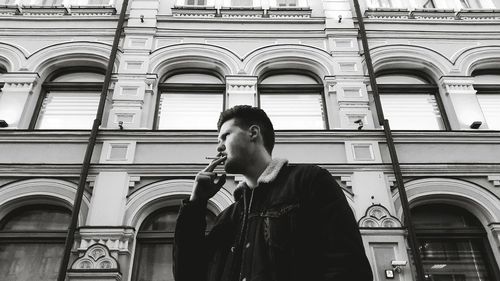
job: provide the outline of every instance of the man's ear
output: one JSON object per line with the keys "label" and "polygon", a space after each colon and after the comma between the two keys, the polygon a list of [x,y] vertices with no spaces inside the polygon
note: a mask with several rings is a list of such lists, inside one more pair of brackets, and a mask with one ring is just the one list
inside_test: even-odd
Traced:
{"label": "man's ear", "polygon": [[260,132],[260,127],[257,125],[251,125],[248,130],[250,137],[251,140],[257,140],[259,137],[261,133]]}

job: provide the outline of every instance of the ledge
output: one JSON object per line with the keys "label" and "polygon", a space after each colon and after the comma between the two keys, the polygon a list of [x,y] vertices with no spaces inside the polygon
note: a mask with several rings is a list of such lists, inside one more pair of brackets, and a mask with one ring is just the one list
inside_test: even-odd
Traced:
{"label": "ledge", "polygon": [[212,18],[216,17],[217,13],[217,9],[214,8],[216,7],[210,7],[202,6],[198,7],[194,6],[175,6],[171,9],[172,11],[172,15],[175,17],[179,17],[200,18]]}
{"label": "ledge", "polygon": [[16,5],[0,5],[0,16],[9,16],[16,15],[20,14],[20,8]]}
{"label": "ledge", "polygon": [[116,11],[115,7],[109,6],[71,6],[68,8],[70,16],[96,16],[111,15],[115,15],[117,11]]}
{"label": "ledge", "polygon": [[456,11],[452,9],[419,9],[411,10],[407,9],[385,8],[377,8],[373,9],[366,9],[364,15],[371,19],[394,20],[411,20],[434,21],[472,20],[480,20],[484,21],[489,20],[500,20],[500,10],[496,9],[463,9],[459,11]]}
{"label": "ledge", "polygon": [[243,18],[247,19],[256,18],[260,18],[264,17],[265,13],[264,9],[261,8],[263,7],[224,7],[220,9],[220,13],[221,17],[226,18]]}
{"label": "ledge", "polygon": [[310,18],[311,16],[312,11],[310,8],[300,7],[292,8],[289,7],[285,8],[271,8],[267,10],[267,14],[269,18],[294,18],[292,19],[301,18]]}
{"label": "ledge", "polygon": [[23,6],[21,7],[21,11],[22,15],[27,16],[62,16],[68,14],[69,12],[67,8],[61,5],[62,6]]}

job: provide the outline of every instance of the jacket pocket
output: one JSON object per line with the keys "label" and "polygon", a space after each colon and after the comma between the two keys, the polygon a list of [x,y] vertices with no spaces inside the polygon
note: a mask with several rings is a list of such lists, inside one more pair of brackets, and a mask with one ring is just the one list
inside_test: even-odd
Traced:
{"label": "jacket pocket", "polygon": [[266,210],[261,214],[264,219],[264,236],[268,246],[280,249],[280,250],[288,252],[292,247],[291,243],[293,243],[293,235],[296,229],[296,213],[299,207],[299,203],[282,205]]}

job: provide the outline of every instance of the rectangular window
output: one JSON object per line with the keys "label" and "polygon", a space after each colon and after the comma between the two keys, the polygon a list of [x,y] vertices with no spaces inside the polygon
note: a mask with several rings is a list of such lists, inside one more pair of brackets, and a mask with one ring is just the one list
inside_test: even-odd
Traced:
{"label": "rectangular window", "polygon": [[322,96],[319,94],[260,94],[260,106],[269,116],[273,123],[275,129],[302,129],[321,130],[326,128],[326,115],[324,111]]}
{"label": "rectangular window", "polygon": [[217,123],[220,113],[223,109],[223,94],[193,93],[162,93],[160,97],[160,102],[158,112],[158,129],[204,129],[213,130],[217,129]]}
{"label": "rectangular window", "polygon": [[444,130],[445,126],[443,121],[435,95],[431,94],[399,94],[381,94],[380,97],[385,116],[390,122],[391,129],[398,130]]}
{"label": "rectangular window", "polygon": [[481,107],[489,129],[500,130],[500,94],[477,94],[477,98]]}
{"label": "rectangular window", "polygon": [[238,7],[252,7],[253,5],[253,0],[231,0],[231,6]]}
{"label": "rectangular window", "polygon": [[186,0],[186,5],[191,6],[206,6],[206,0]]}
{"label": "rectangular window", "polygon": [[298,5],[298,0],[277,0],[276,2],[278,7],[297,7]]}
{"label": "rectangular window", "polygon": [[42,104],[36,126],[37,129],[91,129],[95,118],[99,102],[100,96],[100,92],[68,92],[54,91],[52,92],[47,92]]}

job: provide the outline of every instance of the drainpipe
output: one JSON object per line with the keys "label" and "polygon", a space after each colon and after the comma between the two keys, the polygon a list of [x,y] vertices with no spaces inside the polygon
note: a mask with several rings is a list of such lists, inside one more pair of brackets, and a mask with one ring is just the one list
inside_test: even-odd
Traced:
{"label": "drainpipe", "polygon": [[375,76],[366,32],[363,18],[358,0],[353,0],[361,37],[364,55],[368,72],[377,114],[379,124],[384,128],[384,132],[391,159],[392,166],[396,179],[396,184],[400,197],[404,221],[404,226],[406,226],[408,233],[408,240],[416,270],[416,279],[419,281],[424,281],[424,273],[419,248],[416,237],[415,231],[411,217],[408,199],[405,188],[396,149],[394,143],[391,129],[388,120],[384,118],[383,109],[381,103]]}
{"label": "drainpipe", "polygon": [[84,190],[93,152],[101,123],[110,82],[120,39],[122,33],[125,20],[125,15],[129,0],[123,0],[118,22],[107,67],[102,91],[101,93],[95,120],[94,120],[82,166],[80,174],[79,182],[74,200],[70,225],[69,225],[65,243],[64,255],[61,262],[57,281],[63,281],[65,280],[72,248],[73,247],[78,218],[81,206]]}

